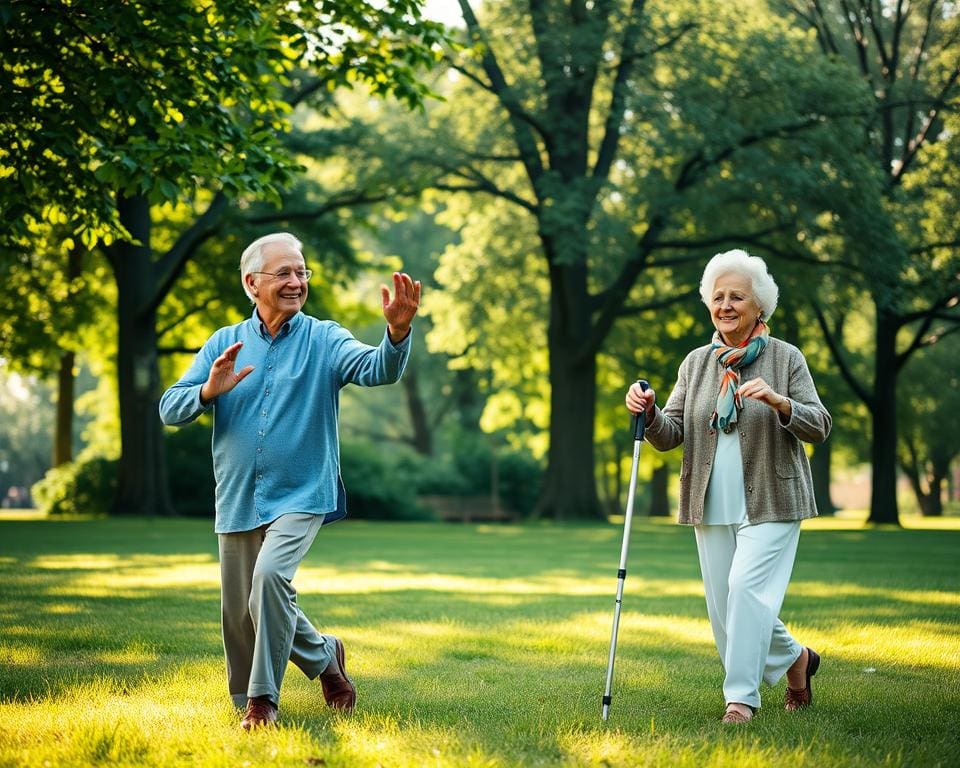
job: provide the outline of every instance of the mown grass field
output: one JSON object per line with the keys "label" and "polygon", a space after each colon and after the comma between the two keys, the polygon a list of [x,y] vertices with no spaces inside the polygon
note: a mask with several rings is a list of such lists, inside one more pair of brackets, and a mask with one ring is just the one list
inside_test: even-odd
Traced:
{"label": "mown grass field", "polygon": [[692,533],[667,521],[635,521],[610,720],[603,725],[600,713],[622,528],[615,525],[501,526],[343,522],[323,530],[297,577],[301,605],[322,630],[342,636],[360,697],[354,716],[336,715],[325,709],[319,687],[290,666],[281,701],[282,728],[247,735],[226,696],[219,630],[216,545],[209,520],[42,520],[0,515],[0,765],[47,766],[602,766],[957,766],[960,755],[960,529],[869,530],[847,521],[814,520],[806,526],[783,616],[800,640],[821,652],[824,664],[815,680],[815,708],[795,715],[782,712],[783,686],[763,690],[764,708],[747,728],[722,727],[721,671],[705,614]]}

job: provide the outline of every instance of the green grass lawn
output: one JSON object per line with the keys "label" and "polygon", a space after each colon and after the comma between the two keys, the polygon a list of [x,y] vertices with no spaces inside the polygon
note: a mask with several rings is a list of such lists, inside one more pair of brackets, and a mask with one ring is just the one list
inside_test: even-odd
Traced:
{"label": "green grass lawn", "polygon": [[297,577],[301,606],[322,630],[342,636],[359,700],[353,717],[327,711],[319,688],[291,665],[283,689],[280,728],[246,735],[226,695],[219,629],[216,543],[209,520],[30,520],[0,515],[0,766],[108,765],[339,766],[792,766],[956,766],[960,757],[960,529],[871,530],[828,520],[807,523],[783,617],[798,638],[823,654],[813,709],[793,715],[782,712],[784,682],[763,691],[764,707],[749,727],[722,727],[721,671],[707,623],[692,532],[665,521],[635,521],[610,720],[603,725],[600,714],[622,529],[615,525],[497,526],[345,522],[323,529]]}

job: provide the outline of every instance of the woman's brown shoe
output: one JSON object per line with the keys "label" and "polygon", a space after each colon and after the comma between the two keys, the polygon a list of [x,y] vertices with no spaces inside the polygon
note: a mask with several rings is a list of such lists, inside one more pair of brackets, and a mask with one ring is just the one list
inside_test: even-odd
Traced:
{"label": "woman's brown shoe", "polygon": [[749,710],[749,714],[745,713],[739,709],[733,708],[728,703],[727,709],[721,720],[722,724],[745,724],[752,720],[755,709],[749,705],[745,705]]}
{"label": "woman's brown shoe", "polygon": [[806,648],[808,654],[805,678],[805,688],[799,690],[787,687],[785,695],[785,710],[789,712],[796,711],[806,707],[812,703],[813,699],[811,679],[816,673],[820,665],[820,656],[810,648]]}

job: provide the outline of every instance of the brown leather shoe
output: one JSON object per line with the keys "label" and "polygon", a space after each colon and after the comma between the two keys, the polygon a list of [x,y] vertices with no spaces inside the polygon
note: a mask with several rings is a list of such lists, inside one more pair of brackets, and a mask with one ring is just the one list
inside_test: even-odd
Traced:
{"label": "brown leather shoe", "polygon": [[326,671],[320,675],[320,679],[326,704],[331,707],[348,713],[353,710],[356,700],[356,688],[346,673],[344,648],[341,640],[335,637],[335,658],[336,664],[331,663],[327,669],[336,668],[331,671]]}
{"label": "brown leather shoe", "polygon": [[259,727],[264,727],[272,725],[277,722],[278,714],[278,708],[274,705],[269,700],[260,698],[248,698],[246,713],[241,723],[242,728],[249,731]]}
{"label": "brown leather shoe", "polygon": [[813,699],[811,679],[816,673],[820,664],[820,656],[810,648],[806,648],[808,654],[805,680],[806,684],[804,689],[799,690],[787,687],[785,695],[785,710],[789,712],[796,711],[811,705]]}

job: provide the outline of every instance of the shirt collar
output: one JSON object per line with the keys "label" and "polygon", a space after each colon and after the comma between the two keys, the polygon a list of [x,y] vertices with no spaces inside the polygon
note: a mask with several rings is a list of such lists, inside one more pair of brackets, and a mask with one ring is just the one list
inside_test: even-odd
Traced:
{"label": "shirt collar", "polygon": [[[281,327],[278,337],[288,335],[297,329],[303,321],[303,312],[299,311],[284,323]],[[251,320],[260,336],[266,340],[271,341],[271,336],[267,328],[260,318],[256,306],[254,306],[251,317]]]}

